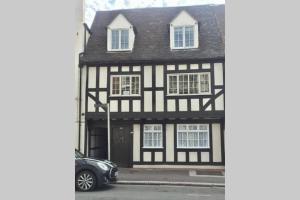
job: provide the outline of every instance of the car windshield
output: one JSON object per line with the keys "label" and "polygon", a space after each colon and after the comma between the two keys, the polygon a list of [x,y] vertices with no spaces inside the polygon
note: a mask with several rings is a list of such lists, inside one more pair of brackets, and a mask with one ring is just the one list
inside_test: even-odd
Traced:
{"label": "car windshield", "polygon": [[84,158],[84,155],[78,151],[76,149],[75,151],[75,158]]}

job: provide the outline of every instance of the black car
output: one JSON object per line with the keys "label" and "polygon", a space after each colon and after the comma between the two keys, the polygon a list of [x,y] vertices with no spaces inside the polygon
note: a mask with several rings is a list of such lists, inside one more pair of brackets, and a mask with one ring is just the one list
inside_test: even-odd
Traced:
{"label": "black car", "polygon": [[83,154],[76,150],[75,151],[75,186],[77,190],[82,191],[90,191],[97,187],[100,187],[108,183],[112,183],[117,181],[118,171],[117,165],[107,160],[97,160],[85,157]]}

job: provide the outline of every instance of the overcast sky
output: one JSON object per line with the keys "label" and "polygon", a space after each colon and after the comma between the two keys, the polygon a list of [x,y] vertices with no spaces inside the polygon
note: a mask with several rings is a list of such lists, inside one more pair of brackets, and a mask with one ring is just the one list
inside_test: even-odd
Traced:
{"label": "overcast sky", "polygon": [[93,20],[94,16],[96,10],[113,10],[118,9],[139,8],[150,7],[181,6],[195,5],[212,4],[225,4],[225,0],[86,0],[86,6],[85,19],[86,23],[90,26]]}

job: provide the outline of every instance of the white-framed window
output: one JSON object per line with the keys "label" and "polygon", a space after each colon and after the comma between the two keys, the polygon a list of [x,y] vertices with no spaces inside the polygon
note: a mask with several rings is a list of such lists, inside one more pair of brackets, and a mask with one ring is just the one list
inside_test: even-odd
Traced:
{"label": "white-framed window", "polygon": [[140,75],[112,75],[111,78],[111,96],[139,96],[140,94]]}
{"label": "white-framed window", "polygon": [[176,26],[178,27],[174,27],[174,48],[193,48],[195,47],[195,43],[194,38],[195,37],[194,30],[194,26]]}
{"label": "white-framed window", "polygon": [[129,30],[127,29],[115,29],[111,30],[111,46],[112,50],[128,50],[129,48]]}
{"label": "white-framed window", "polygon": [[177,148],[208,148],[210,147],[209,142],[209,125],[207,124],[178,124],[177,127]]}
{"label": "white-framed window", "polygon": [[162,141],[162,125],[160,124],[144,124],[143,133],[143,147],[146,148],[163,148]]}
{"label": "white-framed window", "polygon": [[199,95],[210,94],[211,89],[210,78],[210,73],[208,72],[204,72],[200,73],[186,73],[168,74],[168,95]]}

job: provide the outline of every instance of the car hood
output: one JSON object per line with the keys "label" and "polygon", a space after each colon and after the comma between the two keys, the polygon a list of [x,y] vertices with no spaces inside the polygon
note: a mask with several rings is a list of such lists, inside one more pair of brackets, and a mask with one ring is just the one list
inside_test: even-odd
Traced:
{"label": "car hood", "polygon": [[112,168],[113,167],[117,167],[117,165],[112,162],[108,160],[100,159],[100,160],[89,158],[81,158],[84,160],[92,162],[100,162],[107,165]]}

